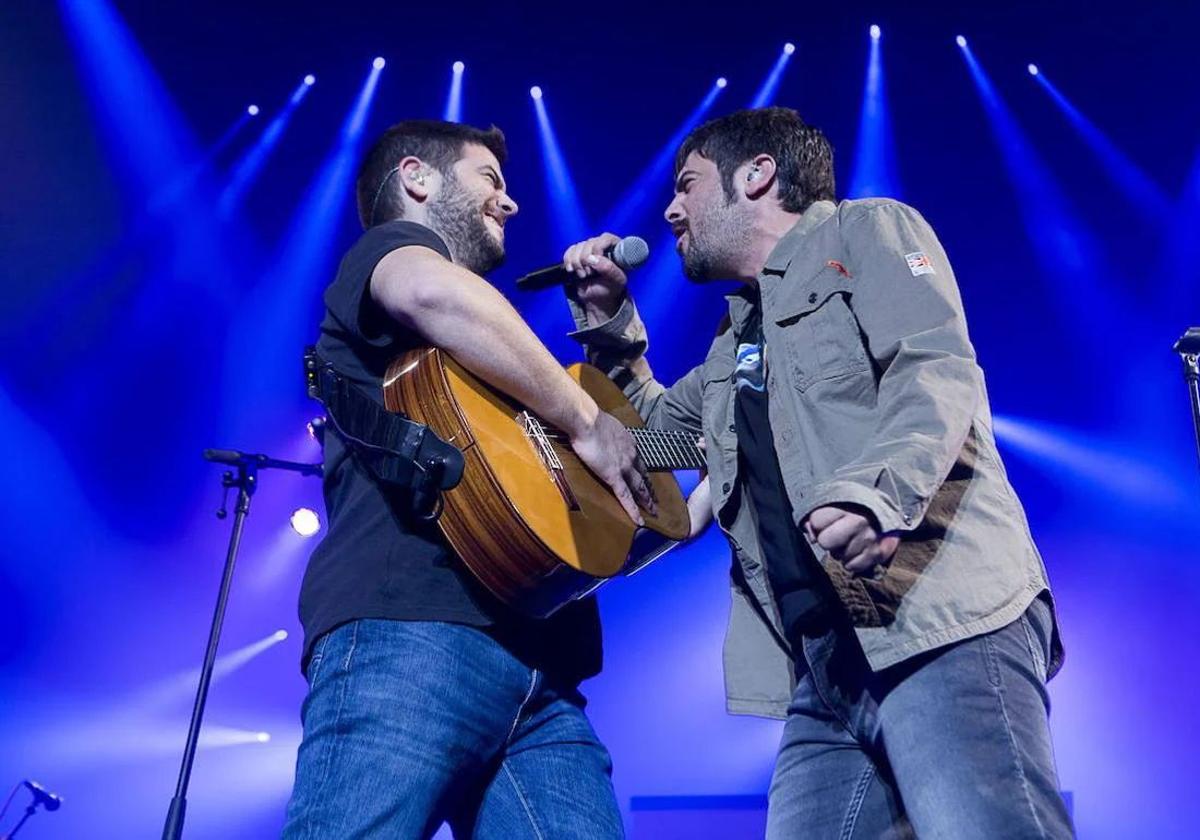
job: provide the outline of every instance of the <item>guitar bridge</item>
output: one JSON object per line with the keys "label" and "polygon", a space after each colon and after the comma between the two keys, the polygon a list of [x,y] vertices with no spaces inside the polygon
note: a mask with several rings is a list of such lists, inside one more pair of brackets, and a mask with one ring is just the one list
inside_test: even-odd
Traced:
{"label": "guitar bridge", "polygon": [[523,411],[518,417],[522,424],[527,437],[533,444],[557,489],[570,510],[575,511],[580,510],[580,505],[566,478],[564,467],[544,427],[537,418],[527,411]]}

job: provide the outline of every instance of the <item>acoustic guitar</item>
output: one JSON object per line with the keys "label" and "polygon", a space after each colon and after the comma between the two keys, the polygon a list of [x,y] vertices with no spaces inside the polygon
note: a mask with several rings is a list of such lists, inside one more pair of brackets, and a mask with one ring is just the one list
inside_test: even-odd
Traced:
{"label": "acoustic guitar", "polygon": [[[405,352],[390,365],[383,383],[385,407],[421,422],[464,453],[465,469],[460,484],[444,493],[438,526],[471,573],[501,601],[531,616],[546,617],[568,602],[586,596],[607,579],[645,563],[645,558],[629,558],[638,530],[607,485],[598,479],[573,452],[565,435],[543,423],[521,405],[475,377],[444,352],[432,347]],[[671,470],[704,468],[704,456],[693,436],[681,432],[646,429],[635,408],[600,370],[580,363],[566,369],[602,410],[612,414],[629,429],[656,495],[657,516],[643,511],[647,531],[661,535],[653,542],[669,547],[689,533],[689,511]]]}

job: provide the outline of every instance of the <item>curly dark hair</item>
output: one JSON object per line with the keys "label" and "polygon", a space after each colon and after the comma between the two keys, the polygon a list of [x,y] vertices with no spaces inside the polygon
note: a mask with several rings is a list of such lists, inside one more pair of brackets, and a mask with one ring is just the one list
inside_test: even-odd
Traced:
{"label": "curly dark hair", "polygon": [[781,106],[738,111],[710,121],[693,130],[678,150],[675,161],[675,175],[680,172],[688,156],[694,152],[716,164],[727,200],[732,202],[734,197],[733,178],[736,169],[760,154],[768,154],[776,160],[781,205],[787,212],[802,213],[817,200],[835,200],[835,188],[832,146],[821,130],[806,124],[795,110]]}

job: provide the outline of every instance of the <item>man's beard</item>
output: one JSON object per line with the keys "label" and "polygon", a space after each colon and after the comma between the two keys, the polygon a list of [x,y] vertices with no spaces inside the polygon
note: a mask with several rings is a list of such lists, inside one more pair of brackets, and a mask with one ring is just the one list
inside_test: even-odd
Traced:
{"label": "man's beard", "polygon": [[752,219],[740,206],[728,204],[721,208],[713,208],[687,223],[687,246],[681,254],[685,277],[694,282],[701,282],[733,278],[736,273],[735,264],[750,244]]}
{"label": "man's beard", "polygon": [[444,239],[453,257],[454,262],[478,274],[484,274],[501,265],[505,257],[504,246],[491,235],[484,220],[482,209],[462,187],[452,173],[445,176],[438,199],[429,206],[430,224]]}
{"label": "man's beard", "polygon": [[693,282],[702,282],[716,278],[715,271],[716,255],[707,247],[703,238],[699,240],[695,237],[695,230],[693,225],[689,224],[687,232],[688,243],[682,254],[683,270],[686,277]]}

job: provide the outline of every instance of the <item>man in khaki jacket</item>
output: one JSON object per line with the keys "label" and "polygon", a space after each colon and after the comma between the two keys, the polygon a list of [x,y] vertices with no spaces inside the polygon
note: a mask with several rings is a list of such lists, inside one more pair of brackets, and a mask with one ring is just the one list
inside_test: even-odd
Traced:
{"label": "man in khaki jacket", "polygon": [[568,248],[563,262],[579,277],[568,293],[588,359],[616,380],[652,427],[692,431],[706,442],[713,513],[733,549],[732,609],[724,656],[729,711],[787,718],[770,792],[769,838],[917,836],[934,838],[1069,837],[1073,832],[1059,791],[1049,732],[1046,682],[1061,665],[1062,651],[1044,567],[996,449],[983,376],[970,343],[954,274],[934,232],[915,210],[890,199],[834,202],[832,151],[824,135],[787,108],[736,112],[694,130],[676,155],[675,197],[666,211],[688,278],[741,280],[704,362],[668,388],[655,380],[645,357],[647,338],[621,270],[602,255],[617,239],[608,233]]}

